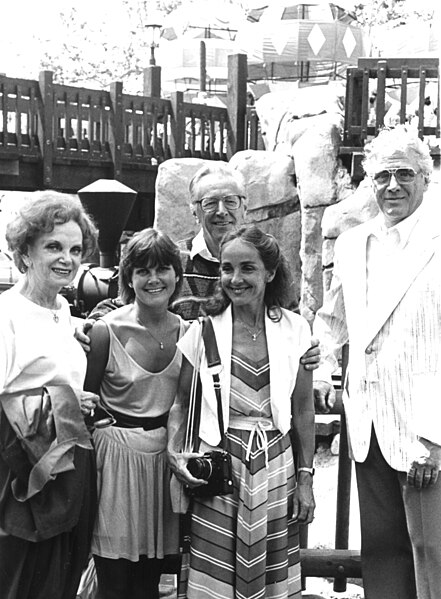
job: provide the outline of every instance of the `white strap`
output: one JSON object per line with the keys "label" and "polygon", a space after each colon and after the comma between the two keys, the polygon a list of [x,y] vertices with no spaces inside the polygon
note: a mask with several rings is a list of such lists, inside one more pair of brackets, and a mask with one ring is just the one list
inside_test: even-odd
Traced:
{"label": "white strap", "polygon": [[266,431],[271,430],[277,430],[271,418],[247,417],[232,417],[228,427],[245,430],[249,430],[250,434],[246,451],[246,461],[249,461],[252,449],[254,438],[256,438],[257,449],[265,452],[265,465],[268,469],[268,441]]}

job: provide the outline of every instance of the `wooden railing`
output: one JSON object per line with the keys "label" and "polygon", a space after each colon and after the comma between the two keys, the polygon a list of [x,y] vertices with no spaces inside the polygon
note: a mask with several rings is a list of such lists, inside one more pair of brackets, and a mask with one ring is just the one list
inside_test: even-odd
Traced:
{"label": "wooden railing", "polygon": [[335,537],[334,548],[321,549],[307,548],[308,542],[307,528],[301,529],[301,558],[302,578],[311,577],[325,577],[334,578],[334,591],[341,592],[346,590],[347,578],[361,578],[361,564],[360,549],[349,550],[350,506],[352,470],[352,463],[349,459],[346,426],[342,400],[342,383],[345,379],[346,370],[348,361],[349,345],[344,345],[342,352],[342,363],[341,376],[336,378],[335,384],[336,396],[336,401],[331,413],[339,416],[340,424],[339,428],[340,438],[337,483],[337,495],[335,521]]}
{"label": "wooden railing", "polygon": [[237,151],[258,145],[257,118],[253,110],[246,110],[246,55],[230,56],[230,92],[226,108],[222,107],[184,102],[183,93],[175,92],[169,100],[156,95],[124,95],[122,83],[112,83],[109,91],[87,89],[53,83],[53,72],[43,71],[38,81],[0,77],[0,189],[32,189],[51,188],[73,192],[100,178],[116,178],[142,194],[153,194],[157,165],[169,158],[198,157],[215,160],[226,160]]}
{"label": "wooden railing", "polygon": [[[390,59],[368,58],[359,58],[357,67],[348,67],[347,72],[346,97],[343,143],[339,154],[351,157],[352,174],[355,180],[360,179],[363,175],[359,167],[360,159],[365,142],[376,135],[383,126],[393,126],[399,123],[410,123],[415,126],[421,139],[432,136],[439,139],[440,135],[440,115],[439,58],[394,58]],[[432,151],[435,160],[439,160],[439,146]],[[410,109],[409,99],[411,95],[415,98]]]}

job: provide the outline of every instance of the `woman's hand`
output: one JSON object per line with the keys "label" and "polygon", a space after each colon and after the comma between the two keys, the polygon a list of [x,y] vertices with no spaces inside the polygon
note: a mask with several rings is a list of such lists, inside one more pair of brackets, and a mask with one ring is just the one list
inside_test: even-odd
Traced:
{"label": "woman's hand", "polygon": [[192,458],[202,457],[203,453],[182,453],[169,450],[167,452],[167,457],[171,471],[175,474],[176,478],[183,484],[193,488],[207,483],[206,480],[194,478],[187,468],[188,461]]}
{"label": "woman's hand", "polygon": [[100,400],[99,396],[91,392],[85,391],[80,391],[79,395],[80,401],[80,408],[83,416],[92,416],[96,406]]}
{"label": "woman's hand", "polygon": [[295,490],[294,498],[293,517],[303,524],[308,524],[313,521],[315,508],[315,503],[312,486],[312,478],[310,474],[300,472],[298,479],[297,486]]}

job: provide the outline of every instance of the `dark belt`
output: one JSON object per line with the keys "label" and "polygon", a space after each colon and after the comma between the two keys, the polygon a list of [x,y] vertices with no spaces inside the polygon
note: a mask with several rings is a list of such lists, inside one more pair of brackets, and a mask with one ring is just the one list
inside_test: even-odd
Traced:
{"label": "dark belt", "polygon": [[142,428],[147,431],[167,426],[169,412],[168,412],[156,417],[137,417],[124,414],[112,410],[108,410],[116,421],[114,425],[115,426],[123,428]]}

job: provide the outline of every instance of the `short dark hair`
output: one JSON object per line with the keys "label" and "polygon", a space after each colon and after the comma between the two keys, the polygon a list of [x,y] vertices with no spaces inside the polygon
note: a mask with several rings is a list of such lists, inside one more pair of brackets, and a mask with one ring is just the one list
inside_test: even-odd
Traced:
{"label": "short dark hair", "polygon": [[[239,239],[250,244],[256,249],[267,271],[275,273],[274,278],[265,286],[264,302],[267,308],[267,314],[273,320],[278,321],[281,317],[281,308],[288,307],[290,302],[290,291],[291,277],[289,267],[277,241],[274,236],[266,233],[254,225],[243,225],[238,229],[226,233],[220,244],[220,262],[222,266],[222,254],[224,249],[232,240]],[[214,315],[223,312],[231,302],[219,283],[214,296],[208,303],[206,307],[207,313]]]}
{"label": "short dark hair", "polygon": [[28,268],[23,260],[23,256],[27,255],[28,247],[33,244],[40,234],[52,232],[56,225],[73,221],[77,223],[82,233],[82,258],[88,258],[93,254],[97,246],[98,233],[94,223],[78,199],[68,195],[53,191],[46,191],[40,193],[22,206],[18,213],[7,226],[6,233],[6,238],[9,248],[13,253],[15,263],[20,272],[25,273]]}
{"label": "short dark hair", "polygon": [[135,294],[131,284],[134,269],[149,266],[172,266],[178,278],[175,291],[170,299],[170,304],[178,297],[182,287],[183,281],[183,270],[180,251],[177,245],[173,242],[169,236],[153,228],[147,228],[137,233],[129,240],[124,251],[119,267],[119,294],[122,300],[125,304],[132,303],[135,298]]}

